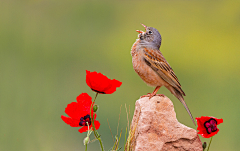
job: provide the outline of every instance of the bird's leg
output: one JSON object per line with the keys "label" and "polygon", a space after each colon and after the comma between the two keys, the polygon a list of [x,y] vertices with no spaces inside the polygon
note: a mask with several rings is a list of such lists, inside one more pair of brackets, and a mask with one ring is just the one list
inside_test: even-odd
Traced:
{"label": "bird's leg", "polygon": [[150,100],[153,96],[157,96],[164,97],[166,96],[162,94],[156,94],[158,90],[159,90],[161,86],[157,86],[153,92],[150,96],[150,98],[149,98]]}
{"label": "bird's leg", "polygon": [[157,95],[158,96],[164,97],[166,95],[160,94],[156,94],[158,90],[159,90],[161,86],[157,86],[153,92],[151,93],[149,93],[146,95],[141,96],[141,98],[145,97],[149,97],[150,100],[153,96]]}
{"label": "bird's leg", "polygon": [[160,86],[157,86],[151,95],[153,96],[156,95],[157,92],[160,88]]}

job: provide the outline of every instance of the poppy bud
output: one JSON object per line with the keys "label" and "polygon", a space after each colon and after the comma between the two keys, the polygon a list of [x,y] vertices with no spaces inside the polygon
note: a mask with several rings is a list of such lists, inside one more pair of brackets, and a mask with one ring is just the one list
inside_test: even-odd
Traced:
{"label": "poppy bud", "polygon": [[202,144],[203,150],[207,147],[207,143],[205,142]]}
{"label": "poppy bud", "polygon": [[89,143],[90,139],[88,136],[86,137],[85,137],[83,142],[84,144],[85,145]]}
{"label": "poppy bud", "polygon": [[98,105],[95,104],[93,107],[93,111],[96,112],[97,112],[98,108]]}

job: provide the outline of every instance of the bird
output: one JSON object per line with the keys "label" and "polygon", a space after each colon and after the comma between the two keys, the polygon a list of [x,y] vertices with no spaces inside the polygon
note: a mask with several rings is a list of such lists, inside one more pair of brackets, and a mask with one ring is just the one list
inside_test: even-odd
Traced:
{"label": "bird", "polygon": [[162,38],[159,32],[156,28],[145,26],[147,25],[141,24],[145,28],[145,32],[141,30],[136,30],[139,34],[138,33],[138,38],[131,48],[132,64],[135,71],[146,84],[155,88],[153,92],[146,95],[141,96],[141,98],[144,97],[149,97],[149,99],[156,95],[159,96],[165,96],[162,94],[156,94],[160,87],[165,86],[183,105],[187,111],[193,122],[195,126],[196,125],[192,115],[183,97],[184,96],[186,96],[177,77],[169,64],[164,57],[159,49],[160,49]]}

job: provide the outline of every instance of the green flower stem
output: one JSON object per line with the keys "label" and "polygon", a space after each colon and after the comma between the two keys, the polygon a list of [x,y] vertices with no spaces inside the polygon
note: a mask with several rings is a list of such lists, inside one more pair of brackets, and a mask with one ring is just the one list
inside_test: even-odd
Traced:
{"label": "green flower stem", "polygon": [[210,146],[212,141],[213,136],[212,136],[210,141],[208,147],[207,151],[209,151]]}
{"label": "green flower stem", "polygon": [[94,104],[98,94],[97,92],[96,95],[91,105],[90,110],[90,114],[92,126],[94,134],[96,138],[96,140],[97,138],[99,142],[101,147],[102,151],[104,151],[103,145],[99,134],[98,133],[95,127],[94,120],[95,113],[93,111],[93,116],[91,115],[91,111],[93,107],[93,103]]}
{"label": "green flower stem", "polygon": [[87,151],[87,144],[84,146],[86,146],[85,151]]}

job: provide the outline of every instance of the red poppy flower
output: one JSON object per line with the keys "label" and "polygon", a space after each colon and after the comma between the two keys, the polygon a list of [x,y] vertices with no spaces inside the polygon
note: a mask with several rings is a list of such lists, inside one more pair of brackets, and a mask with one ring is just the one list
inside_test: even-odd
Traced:
{"label": "red poppy flower", "polygon": [[198,134],[202,135],[202,137],[207,138],[211,137],[218,133],[219,129],[216,127],[221,123],[223,123],[223,119],[218,119],[214,117],[203,116],[200,118],[196,118],[198,126],[197,130],[199,130]]}
{"label": "red poppy flower", "polygon": [[[80,133],[88,131],[88,124],[90,130],[92,127],[90,115],[90,109],[92,103],[91,99],[93,99],[86,93],[82,93],[76,98],[77,102],[73,102],[67,105],[66,109],[65,107],[65,112],[69,117],[64,116],[62,115],[61,117],[64,122],[72,127],[82,127],[79,130]],[[95,127],[97,130],[100,126],[100,124],[99,122],[95,120],[97,115],[95,113],[94,120]],[[93,109],[91,112],[92,112],[91,115],[93,115]]]}
{"label": "red poppy flower", "polygon": [[108,78],[102,74],[100,73],[95,72],[97,71],[91,72],[87,70],[86,71],[86,82],[89,87],[94,91],[102,94],[111,94],[116,91],[116,88],[121,86],[122,82],[119,81],[114,79],[112,80]]}

